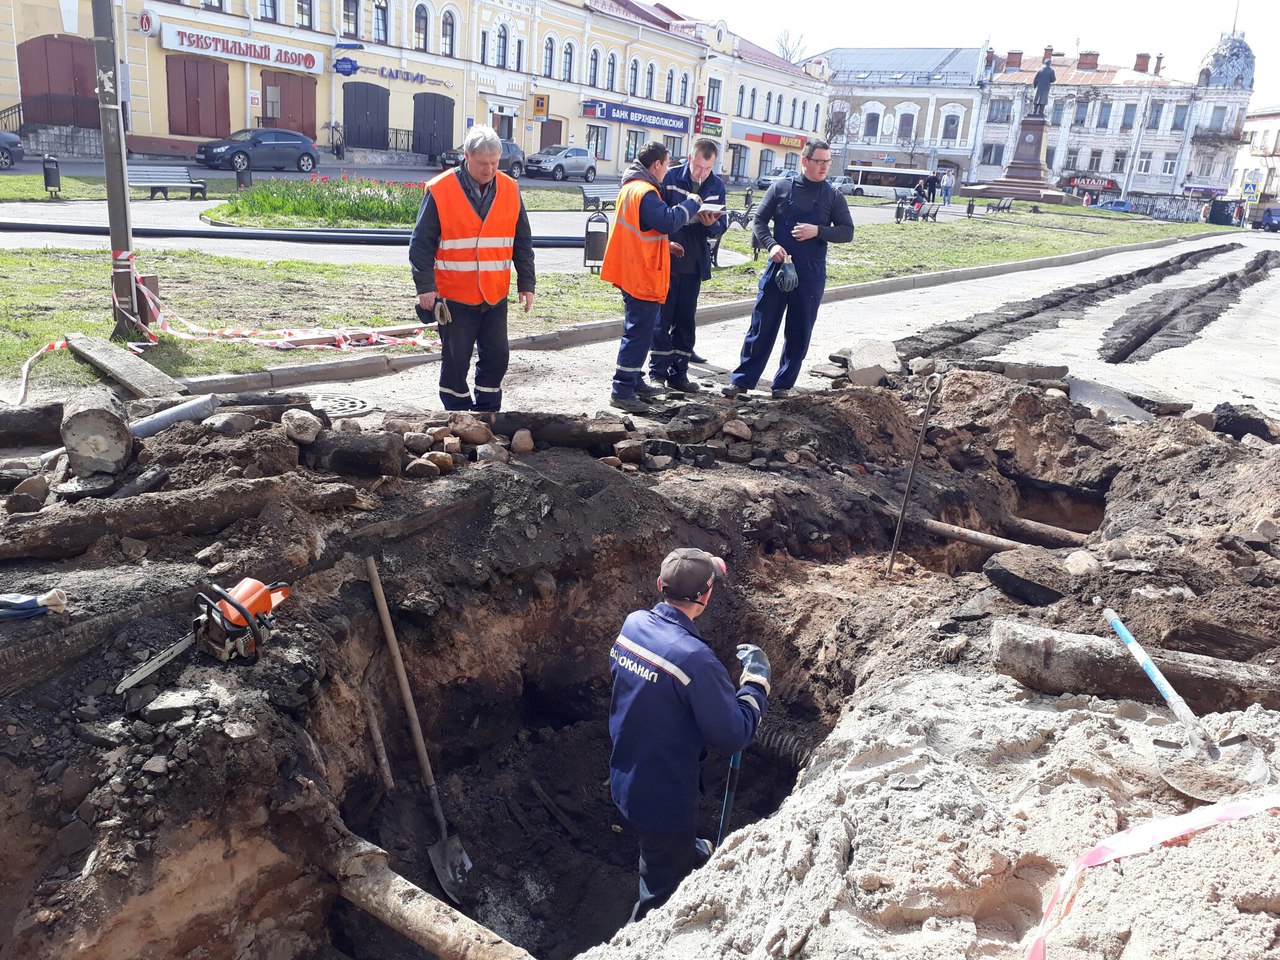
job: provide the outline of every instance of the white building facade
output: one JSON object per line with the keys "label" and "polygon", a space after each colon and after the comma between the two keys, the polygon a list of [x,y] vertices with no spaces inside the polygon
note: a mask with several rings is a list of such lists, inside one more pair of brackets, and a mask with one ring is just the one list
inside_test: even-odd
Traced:
{"label": "white building facade", "polygon": [[1272,205],[1280,195],[1280,104],[1250,112],[1245,119],[1242,142],[1237,153],[1230,191],[1231,196],[1244,198],[1260,205]]}

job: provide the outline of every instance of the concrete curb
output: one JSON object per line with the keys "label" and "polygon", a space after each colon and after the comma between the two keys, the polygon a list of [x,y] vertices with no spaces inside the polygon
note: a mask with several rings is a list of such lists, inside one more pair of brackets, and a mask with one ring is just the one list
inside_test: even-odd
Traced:
{"label": "concrete curb", "polygon": [[[380,376],[441,359],[440,352],[401,356],[374,355],[316,363],[277,367],[259,373],[239,375],[215,375],[178,379],[194,394],[248,391],[294,386],[309,383],[352,380]],[[1217,234],[1202,234],[1195,237],[1176,237],[1140,243],[1033,259],[871,281],[832,288],[825,292],[824,302],[859,298],[1016,273],[1076,264],[1118,254],[1156,249]],[[510,349],[554,350],[620,338],[624,324],[620,317],[512,339]],[[749,315],[755,304],[754,298],[711,305],[697,311],[696,324],[703,325]]]}

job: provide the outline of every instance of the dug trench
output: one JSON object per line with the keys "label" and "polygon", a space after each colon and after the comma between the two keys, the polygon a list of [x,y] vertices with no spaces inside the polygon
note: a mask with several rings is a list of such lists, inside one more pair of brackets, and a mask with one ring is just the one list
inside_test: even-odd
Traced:
{"label": "dug trench", "polygon": [[[373,418],[301,440],[264,406],[239,426],[181,423],[141,443],[122,483],[159,466],[167,486],[123,500],[82,500],[12,515],[0,545],[9,592],[67,591],[68,613],[0,624],[0,937],[2,958],[406,958],[432,955],[345,897],[355,836],[382,848],[397,875],[443,899],[428,852],[437,837],[365,570],[375,557],[448,819],[473,862],[463,913],[538,958],[652,956],[1017,956],[1056,879],[1084,842],[1131,822],[1189,807],[1154,775],[1143,733],[1166,723],[1140,673],[1113,669],[1046,678],[992,640],[996,627],[1098,634],[1095,594],[1119,605],[1198,711],[1223,715],[1274,750],[1280,693],[1268,677],[1280,624],[1275,444],[1217,433],[1183,417],[1107,424],[1055,391],[961,369],[947,376],[923,446],[899,561],[891,578],[883,573],[916,442],[924,385],[915,377],[771,402],[670,404],[656,421],[506,413],[488,425],[465,416]],[[635,839],[608,798],[608,646],[628,611],[652,603],[659,559],[675,545],[698,545],[727,558],[731,573],[699,625],[726,666],[738,641],[760,642],[774,663],[774,692],[759,745],[746,752],[730,838],[663,912],[623,928],[636,889]],[[195,593],[246,576],[293,584],[261,660],[223,665],[187,653],[123,697],[110,692],[123,675],[189,630]],[[1255,891],[1223,882],[1198,919],[1233,910],[1230,934],[1244,955],[1280,913],[1264,870]],[[1138,922],[1073,932],[1076,956],[1119,956],[1116,945],[1146,936]],[[701,821],[714,836],[728,758],[711,755]],[[1094,925],[1107,900],[1081,896],[1077,911]],[[1151,911],[1153,924],[1188,913],[1180,903]],[[1261,825],[1252,844],[1276,843],[1275,826]]]}

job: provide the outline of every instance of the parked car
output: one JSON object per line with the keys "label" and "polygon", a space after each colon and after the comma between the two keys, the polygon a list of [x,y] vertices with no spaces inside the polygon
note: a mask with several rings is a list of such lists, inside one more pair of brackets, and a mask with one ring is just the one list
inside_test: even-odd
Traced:
{"label": "parked car", "polygon": [[1263,211],[1262,215],[1256,225],[1256,229],[1261,229],[1270,232],[1275,232],[1280,231],[1280,207],[1269,207]]}
{"label": "parked car", "polygon": [[839,193],[846,196],[853,195],[855,190],[855,184],[854,179],[848,176],[842,175],[841,176],[829,177],[827,182],[837,189]]}
{"label": "parked car", "polygon": [[24,158],[24,151],[20,139],[16,133],[6,132],[0,132],[0,169],[9,169],[16,163]]}
{"label": "parked car", "polygon": [[1107,210],[1118,212],[1131,213],[1137,212],[1134,204],[1132,201],[1120,199],[1112,199],[1100,203],[1096,205],[1098,209]]}
{"label": "parked car", "polygon": [[595,156],[584,148],[559,145],[546,146],[526,159],[525,173],[530,177],[549,176],[553,179],[559,181],[571,176],[581,176],[587,184],[593,182],[596,176]]}
{"label": "parked car", "polygon": [[793,172],[783,167],[774,167],[770,173],[759,176],[756,181],[756,187],[759,189],[766,189],[776,181],[793,176]]}
{"label": "parked car", "polygon": [[260,170],[265,169],[283,170],[288,167],[307,172],[314,170],[317,164],[320,148],[313,138],[301,133],[284,129],[265,128],[239,130],[224,138],[198,145],[194,160],[213,169],[225,167],[236,171],[248,169]]}
{"label": "parked car", "polygon": [[[513,140],[502,140],[502,154],[499,160],[499,170],[508,174],[514,178],[520,178],[524,173],[526,161],[525,153]],[[443,168],[447,169],[462,165],[464,153],[462,145],[441,154],[440,161]]]}

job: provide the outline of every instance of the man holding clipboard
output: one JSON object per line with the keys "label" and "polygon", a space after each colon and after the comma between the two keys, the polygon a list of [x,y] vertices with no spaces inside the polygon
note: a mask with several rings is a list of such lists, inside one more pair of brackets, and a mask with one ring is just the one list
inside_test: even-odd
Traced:
{"label": "man holding clipboard", "polygon": [[671,270],[669,291],[657,322],[649,360],[650,381],[684,393],[698,392],[699,386],[688,378],[688,366],[693,353],[696,334],[695,316],[701,283],[711,277],[710,243],[725,231],[725,185],[713,171],[718,155],[718,146],[713,140],[702,138],[696,141],[686,164],[669,170],[663,182],[664,198],[669,205],[676,205],[690,198],[700,198],[703,205],[699,213],[670,237]]}

